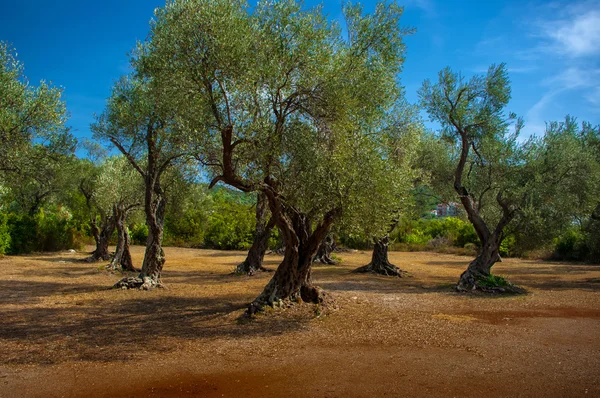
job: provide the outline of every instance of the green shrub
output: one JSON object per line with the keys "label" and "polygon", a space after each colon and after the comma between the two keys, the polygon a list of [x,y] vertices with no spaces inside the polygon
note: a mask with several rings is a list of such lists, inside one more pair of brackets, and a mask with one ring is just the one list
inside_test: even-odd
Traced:
{"label": "green shrub", "polygon": [[147,225],[143,224],[134,224],[131,228],[131,235],[132,243],[136,245],[145,245],[147,240],[148,234],[148,229]]}
{"label": "green shrub", "polygon": [[0,256],[6,254],[10,247],[11,238],[9,230],[8,222],[8,218],[6,214],[0,212]]}
{"label": "green shrub", "polygon": [[479,285],[490,288],[501,287],[508,287],[512,286],[511,283],[501,276],[490,275],[486,278],[478,280]]}
{"label": "green shrub", "polygon": [[37,225],[37,241],[35,251],[55,251],[78,248],[77,245],[80,240],[78,238],[79,234],[69,212],[62,208],[60,208],[53,212],[46,212],[42,209],[34,218]]}
{"label": "green shrub", "polygon": [[20,215],[12,213],[8,215],[7,223],[10,236],[10,245],[7,251],[8,254],[18,254],[29,253],[37,249],[37,224],[34,218],[28,215]]}
{"label": "green shrub", "polygon": [[568,230],[555,240],[555,256],[564,260],[585,260],[589,253],[589,249],[586,243],[587,237],[579,228],[572,228]]}

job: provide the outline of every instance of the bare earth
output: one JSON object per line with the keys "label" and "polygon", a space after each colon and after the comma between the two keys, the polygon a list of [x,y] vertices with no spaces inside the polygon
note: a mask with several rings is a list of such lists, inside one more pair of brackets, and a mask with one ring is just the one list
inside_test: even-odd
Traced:
{"label": "bare earth", "polygon": [[[286,310],[274,310],[251,321],[241,317],[248,303],[259,293],[272,275],[266,273],[251,278],[228,275],[246,253],[169,248],[163,279],[170,289],[149,291],[106,290],[122,276],[101,271],[98,264],[75,262],[86,254],[41,254],[0,259],[0,397],[237,397],[516,396],[540,397],[563,396],[600,396],[600,267],[506,259],[494,271],[529,290],[529,295],[491,298],[455,294],[451,289],[470,258],[428,253],[391,253],[391,261],[412,274],[410,278],[394,279],[349,272],[369,261],[369,253],[343,253],[341,266],[315,266],[313,280],[336,298],[338,309],[328,310],[300,304]],[[267,267],[275,269],[281,257],[267,256]],[[144,248],[134,247],[133,256],[140,265]]]}

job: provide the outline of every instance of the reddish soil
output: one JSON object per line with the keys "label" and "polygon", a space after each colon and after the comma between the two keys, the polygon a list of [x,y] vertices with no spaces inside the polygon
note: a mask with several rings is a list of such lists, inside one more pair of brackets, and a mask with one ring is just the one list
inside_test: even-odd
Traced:
{"label": "reddish soil", "polygon": [[[528,295],[504,297],[471,296],[454,293],[452,287],[470,258],[428,253],[391,253],[391,261],[412,275],[404,279],[349,273],[369,261],[369,253],[341,253],[342,263],[337,266],[314,266],[313,280],[336,299],[337,307],[328,309],[299,304],[284,310],[275,309],[250,321],[242,317],[246,305],[259,293],[272,275],[264,273],[251,278],[229,275],[236,265],[244,259],[244,253],[168,248],[164,279],[169,288],[147,292],[106,289],[123,276],[103,271],[101,265],[78,262],[86,253],[41,254],[0,258],[0,397],[248,397],[501,396],[547,397],[558,396],[600,396],[600,266],[509,260],[495,266],[495,272],[528,289]],[[144,248],[134,247],[134,262],[141,263]],[[267,256],[267,267],[274,269],[281,257]]]}

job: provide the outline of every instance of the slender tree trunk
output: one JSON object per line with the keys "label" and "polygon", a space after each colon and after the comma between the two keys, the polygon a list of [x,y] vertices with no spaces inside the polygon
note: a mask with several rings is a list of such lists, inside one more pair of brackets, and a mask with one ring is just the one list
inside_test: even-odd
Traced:
{"label": "slender tree trunk", "polygon": [[129,211],[121,206],[114,206],[113,211],[118,237],[116,250],[112,260],[108,267],[114,269],[120,268],[123,272],[139,272],[140,270],[134,267],[130,251],[130,237],[127,228],[125,224],[128,212]]}
{"label": "slender tree trunk", "polygon": [[166,206],[166,200],[157,176],[153,177],[147,177],[146,187],[145,204],[146,223],[148,227],[148,235],[144,259],[141,271],[137,278],[125,278],[115,284],[114,287],[126,289],[131,288],[138,288],[144,290],[148,290],[157,287],[164,287],[161,281],[161,275],[164,264],[166,260],[162,246],[164,227],[164,221]]}
{"label": "slender tree trunk", "polygon": [[383,238],[374,240],[374,247],[372,255],[372,259],[370,263],[355,270],[352,272],[363,273],[373,273],[388,276],[403,277],[407,275],[407,273],[389,262],[388,256],[389,242],[389,234],[386,234]]}
{"label": "slender tree trunk", "polygon": [[95,219],[92,223],[92,231],[96,244],[96,249],[92,253],[91,257],[87,258],[85,261],[89,262],[104,261],[110,260],[109,243],[111,237],[116,227],[114,218],[110,217],[102,218],[100,228],[98,228]]}
{"label": "slender tree trunk", "polygon": [[263,261],[268,245],[268,241],[273,227],[275,224],[274,218],[270,218],[268,222],[266,221],[267,209],[267,204],[266,199],[263,193],[259,193],[257,198],[256,211],[256,225],[253,242],[250,248],[246,259],[236,267],[234,274],[251,276],[260,271],[266,272],[271,271],[263,266]]}
{"label": "slender tree trunk", "polygon": [[317,253],[315,257],[315,261],[318,261],[323,264],[331,265],[335,265],[336,261],[331,258],[331,254],[335,249],[335,241],[332,235],[328,234],[323,240],[320,245],[318,249]]}
{"label": "slender tree trunk", "polygon": [[272,214],[275,218],[285,244],[285,251],[283,260],[277,269],[273,277],[258,297],[249,305],[248,314],[253,314],[261,310],[267,305],[272,306],[287,303],[302,301],[317,304],[323,302],[326,295],[320,288],[312,284],[311,269],[314,257],[322,240],[329,231],[338,212],[332,211],[326,214],[323,221],[313,230],[307,217],[290,208],[284,212],[283,205],[272,191],[267,193]]}

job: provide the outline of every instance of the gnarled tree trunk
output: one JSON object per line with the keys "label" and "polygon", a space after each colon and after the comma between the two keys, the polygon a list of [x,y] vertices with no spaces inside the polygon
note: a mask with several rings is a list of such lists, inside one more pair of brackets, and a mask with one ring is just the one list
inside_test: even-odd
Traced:
{"label": "gnarled tree trunk", "polygon": [[323,240],[320,245],[318,249],[317,253],[315,257],[315,261],[318,261],[323,264],[331,265],[335,265],[336,261],[331,258],[331,254],[335,249],[335,241],[332,235],[328,234]]}
{"label": "gnarled tree trunk", "polygon": [[370,263],[355,270],[352,272],[363,273],[373,273],[388,276],[403,277],[408,274],[389,262],[388,256],[389,242],[389,234],[386,234],[383,238],[374,240],[374,249],[372,255],[372,259]]}
{"label": "gnarled tree trunk", "polygon": [[273,306],[283,302],[292,302],[301,300],[310,303],[323,303],[326,294],[318,287],[312,284],[311,269],[314,257],[322,240],[329,231],[337,214],[337,210],[330,211],[316,228],[312,229],[310,220],[304,215],[289,207],[284,206],[278,196],[272,191],[266,190],[270,208],[280,230],[285,246],[284,259],[277,269],[273,277],[258,297],[249,306],[248,313],[252,314],[262,310],[267,305]]}
{"label": "gnarled tree trunk", "polygon": [[139,272],[140,270],[134,267],[130,251],[130,237],[125,222],[130,208],[126,208],[121,205],[115,205],[113,208],[113,214],[115,221],[117,232],[117,246],[113,257],[108,267],[112,269],[121,268],[122,271],[127,272]]}
{"label": "gnarled tree trunk", "polygon": [[272,229],[275,224],[275,220],[271,217],[268,222],[266,221],[267,209],[267,204],[265,196],[263,193],[259,193],[257,198],[256,211],[256,224],[253,242],[250,248],[246,259],[236,267],[234,274],[251,276],[260,271],[265,272],[271,271],[262,266],[264,258],[268,246],[268,242]]}
{"label": "gnarled tree trunk", "polygon": [[150,174],[146,178],[152,181],[146,181],[145,205],[146,223],[148,227],[148,235],[144,259],[141,271],[137,277],[131,278],[125,278],[115,284],[114,288],[136,288],[147,290],[157,287],[164,287],[161,281],[161,275],[165,260],[165,256],[162,246],[166,205],[166,200],[157,175]]}
{"label": "gnarled tree trunk", "polygon": [[109,243],[111,237],[116,227],[114,217],[102,217],[100,227],[98,227],[96,219],[94,217],[91,221],[92,232],[96,244],[96,248],[92,253],[91,257],[84,260],[88,262],[105,261],[110,260]]}

